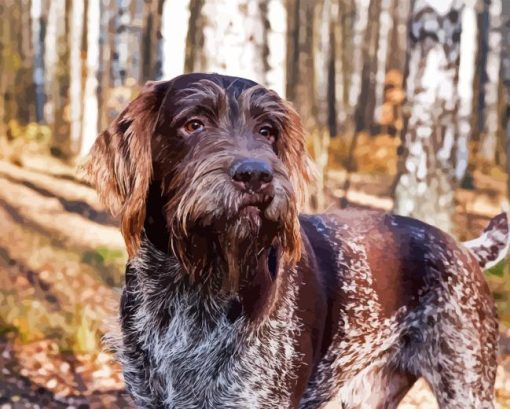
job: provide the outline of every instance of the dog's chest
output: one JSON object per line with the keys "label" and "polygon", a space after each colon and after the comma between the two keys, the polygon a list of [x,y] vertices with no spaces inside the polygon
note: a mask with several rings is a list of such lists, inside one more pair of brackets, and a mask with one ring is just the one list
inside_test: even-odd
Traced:
{"label": "dog's chest", "polygon": [[[285,384],[293,378],[295,362],[299,359],[295,350],[292,322],[285,318],[289,312],[283,311],[281,316],[268,321],[259,331],[248,331],[248,325],[242,317],[232,322],[219,306],[211,306],[211,310],[196,310],[196,300],[187,300],[176,297],[167,307],[171,316],[166,325],[157,329],[148,312],[149,305],[142,305],[136,314],[139,340],[149,359],[151,376],[148,380],[153,395],[159,396],[165,407],[172,408],[237,408],[241,407],[258,408],[289,407],[290,394],[283,388],[274,388],[273,385]],[[148,327],[155,329],[147,332]]]}

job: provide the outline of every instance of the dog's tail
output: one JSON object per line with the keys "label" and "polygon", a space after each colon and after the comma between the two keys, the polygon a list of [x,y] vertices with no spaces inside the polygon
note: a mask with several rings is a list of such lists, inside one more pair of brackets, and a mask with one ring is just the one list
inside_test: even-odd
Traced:
{"label": "dog's tail", "polygon": [[493,218],[480,236],[477,238],[463,243],[474,255],[478,261],[480,267],[484,270],[488,269],[494,266],[506,256],[510,246],[510,232],[507,213],[503,212]]}

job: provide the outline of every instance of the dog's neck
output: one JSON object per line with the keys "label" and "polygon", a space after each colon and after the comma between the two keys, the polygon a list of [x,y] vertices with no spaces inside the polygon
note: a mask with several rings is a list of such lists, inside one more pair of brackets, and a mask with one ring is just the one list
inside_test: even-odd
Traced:
{"label": "dog's neck", "polygon": [[[214,266],[211,274],[207,277],[206,282],[194,283],[189,275],[182,266],[177,271],[183,281],[188,283],[186,288],[200,287],[204,294],[210,297],[230,298],[232,300],[229,314],[234,318],[240,314],[246,315],[248,319],[255,321],[260,320],[271,312],[278,288],[279,270],[283,270],[278,255],[277,247],[272,247],[257,255],[253,255],[253,260],[246,260],[238,262],[251,266],[241,274],[238,290],[225,295],[222,283],[226,276],[225,265],[221,262]],[[175,264],[179,263],[171,249],[170,242],[170,237],[163,212],[164,204],[160,190],[157,184],[153,184],[148,195],[146,212],[147,216],[144,225],[146,239],[150,244],[144,244],[156,249]],[[208,247],[207,251],[220,253],[220,244],[218,239],[204,238],[204,244]],[[239,301],[236,305],[235,299]]]}
{"label": "dog's neck", "polygon": [[144,226],[145,233],[147,238],[155,248],[164,253],[167,253],[169,248],[169,234],[166,226],[166,222],[163,213],[163,209],[164,203],[162,198],[161,191],[157,183],[150,184],[150,187],[146,204],[146,215]]}

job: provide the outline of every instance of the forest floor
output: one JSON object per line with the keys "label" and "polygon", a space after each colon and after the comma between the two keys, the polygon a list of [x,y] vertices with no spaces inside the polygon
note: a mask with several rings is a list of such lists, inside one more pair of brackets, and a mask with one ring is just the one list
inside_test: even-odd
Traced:
{"label": "forest floor", "polygon": [[[131,408],[124,390],[118,365],[101,344],[101,336],[112,330],[118,302],[125,256],[123,241],[116,222],[98,202],[93,189],[75,178],[75,170],[57,161],[40,155],[24,159],[22,167],[0,160],[0,408]],[[499,212],[499,201],[503,197],[504,183],[478,174],[476,178],[477,191],[458,191],[456,219],[460,236],[473,236],[479,233],[489,216]],[[378,176],[354,175],[349,198],[356,206],[391,208],[391,200],[388,194],[392,179]],[[510,408],[510,331],[503,325],[496,393],[498,408]],[[400,407],[430,409],[437,407],[426,384],[419,380]],[[488,278],[503,310],[503,318],[509,322],[505,301],[507,280],[498,273]],[[332,172],[328,181],[332,208],[342,193],[336,186],[341,186],[342,172]]]}

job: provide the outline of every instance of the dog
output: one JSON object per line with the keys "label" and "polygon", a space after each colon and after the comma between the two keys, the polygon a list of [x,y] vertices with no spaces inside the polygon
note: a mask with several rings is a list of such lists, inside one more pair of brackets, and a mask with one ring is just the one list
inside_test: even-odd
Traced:
{"label": "dog", "polygon": [[106,205],[119,217],[129,256],[120,308],[121,335],[119,356],[127,389],[139,408],[395,408],[418,377],[424,377],[432,389],[441,408],[493,408],[498,328],[496,309],[482,272],[505,256],[510,236],[505,212],[494,218],[480,238],[461,245],[444,232],[414,219],[379,212],[352,209],[317,215],[299,214],[313,173],[305,148],[304,130],[295,110],[274,92],[246,79],[215,74],[192,73],[166,81],[146,83],[141,92],[96,140],[84,169]]}

